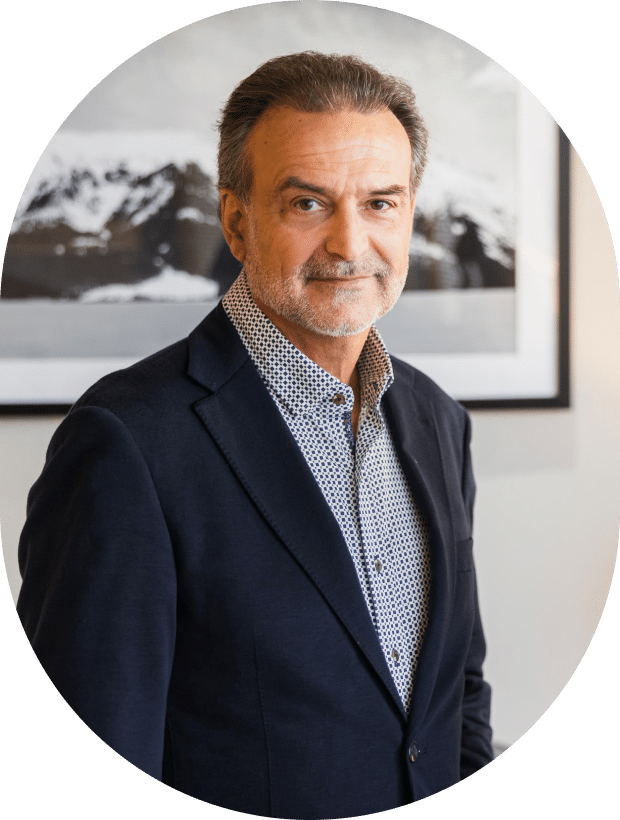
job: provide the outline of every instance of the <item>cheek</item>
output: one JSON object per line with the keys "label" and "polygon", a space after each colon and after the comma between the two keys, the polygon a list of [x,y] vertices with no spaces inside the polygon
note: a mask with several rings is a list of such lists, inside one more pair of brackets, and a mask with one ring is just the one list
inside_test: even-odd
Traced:
{"label": "cheek", "polygon": [[408,230],[399,237],[398,250],[398,256],[402,265],[404,266],[405,271],[407,271],[409,263],[409,254],[411,231]]}
{"label": "cheek", "polygon": [[400,276],[405,276],[407,272],[409,264],[409,239],[405,242],[399,237],[392,237],[391,241],[387,241],[381,246],[376,247],[379,253],[390,265],[396,274]]}
{"label": "cheek", "polygon": [[261,259],[269,262],[269,268],[273,271],[286,269],[299,263],[303,250],[298,239],[288,231],[280,229],[276,229],[268,227],[257,236],[257,246]]}
{"label": "cheek", "polygon": [[394,262],[408,256],[412,231],[411,224],[403,218],[395,220],[388,224],[383,225],[371,234],[371,240],[377,249],[381,251]]}
{"label": "cheek", "polygon": [[307,233],[301,234],[297,233],[288,235],[282,245],[283,260],[286,260],[287,266],[298,266],[304,263],[313,256],[316,252],[320,251],[321,243],[314,238],[311,234]]}

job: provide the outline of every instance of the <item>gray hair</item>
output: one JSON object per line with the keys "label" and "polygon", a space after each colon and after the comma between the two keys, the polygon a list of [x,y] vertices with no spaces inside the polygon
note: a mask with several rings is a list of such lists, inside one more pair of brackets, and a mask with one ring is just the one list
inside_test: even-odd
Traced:
{"label": "gray hair", "polygon": [[356,57],[307,51],[274,58],[264,63],[234,89],[223,109],[219,123],[218,188],[232,190],[242,201],[247,202],[252,183],[252,170],[246,147],[248,138],[261,116],[269,109],[276,106],[286,106],[308,113],[336,112],[350,110],[370,114],[389,109],[404,127],[411,145],[411,187],[414,192],[420,183],[426,162],[428,133],[417,107],[415,95],[405,80],[383,73]]}

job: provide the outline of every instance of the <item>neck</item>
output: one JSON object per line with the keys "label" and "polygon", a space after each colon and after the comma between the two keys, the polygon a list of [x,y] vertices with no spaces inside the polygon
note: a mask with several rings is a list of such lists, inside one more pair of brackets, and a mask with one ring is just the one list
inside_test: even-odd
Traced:
{"label": "neck", "polygon": [[305,329],[273,313],[269,308],[261,304],[260,308],[287,339],[304,354],[323,369],[340,380],[344,384],[351,386],[357,395],[358,390],[356,368],[357,363],[371,328],[350,336],[334,337],[316,333]]}
{"label": "neck", "polygon": [[290,342],[315,363],[345,384],[352,388],[354,395],[354,403],[352,417],[353,435],[357,434],[361,405],[361,395],[357,364],[363,348],[370,332],[370,328],[352,336],[333,337],[307,330],[276,314],[269,308],[255,299],[258,306],[276,327]]}

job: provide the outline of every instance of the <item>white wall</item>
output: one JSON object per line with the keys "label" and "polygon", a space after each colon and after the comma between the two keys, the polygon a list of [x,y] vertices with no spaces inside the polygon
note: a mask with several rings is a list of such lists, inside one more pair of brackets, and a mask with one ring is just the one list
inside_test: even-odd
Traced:
{"label": "white wall", "polygon": [[572,151],[571,198],[571,353],[572,407],[568,410],[474,413],[474,455],[478,489],[475,529],[477,562],[483,618],[489,646],[486,673],[495,690],[493,718],[499,741],[514,742],[548,707],[567,682],[586,649],[600,617],[611,581],[616,553],[620,491],[620,378],[619,367],[620,317],[617,273],[611,239],[598,196],[578,156]]}
{"label": "white wall", "polygon": [[[478,490],[475,526],[476,551],[482,613],[489,647],[486,674],[494,689],[493,722],[498,743],[512,744],[539,718],[563,688],[586,650],[604,606],[612,574],[617,543],[620,488],[620,381],[618,365],[620,326],[617,273],[610,236],[599,199],[582,164],[573,151],[571,183],[571,350],[572,408],[565,410],[475,411],[473,448]],[[46,446],[61,417],[0,417],[0,523],[7,570],[14,598],[18,592],[17,542],[24,519],[27,492],[42,467]]]}

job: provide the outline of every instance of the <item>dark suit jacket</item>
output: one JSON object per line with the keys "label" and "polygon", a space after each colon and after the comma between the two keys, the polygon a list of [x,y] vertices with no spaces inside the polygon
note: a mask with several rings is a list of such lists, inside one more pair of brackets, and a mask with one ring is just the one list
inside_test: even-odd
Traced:
{"label": "dark suit jacket", "polygon": [[79,400],[53,436],[43,474],[32,489],[19,552],[23,581],[18,610],[29,638],[49,677],[80,717],[109,745],[142,770],[197,798],[238,811],[279,817],[330,818],[377,812],[428,796],[455,783],[490,761],[489,690],[480,673],[485,649],[477,605],[471,534],[474,488],[469,457],[469,420],[465,411],[422,374],[394,359],[395,382],[384,397],[385,412],[405,475],[431,527],[432,586],[429,621],[414,682],[411,712],[408,720],[385,662],[344,538],[299,449],[220,304],[188,338],[128,369],[104,378]]}

